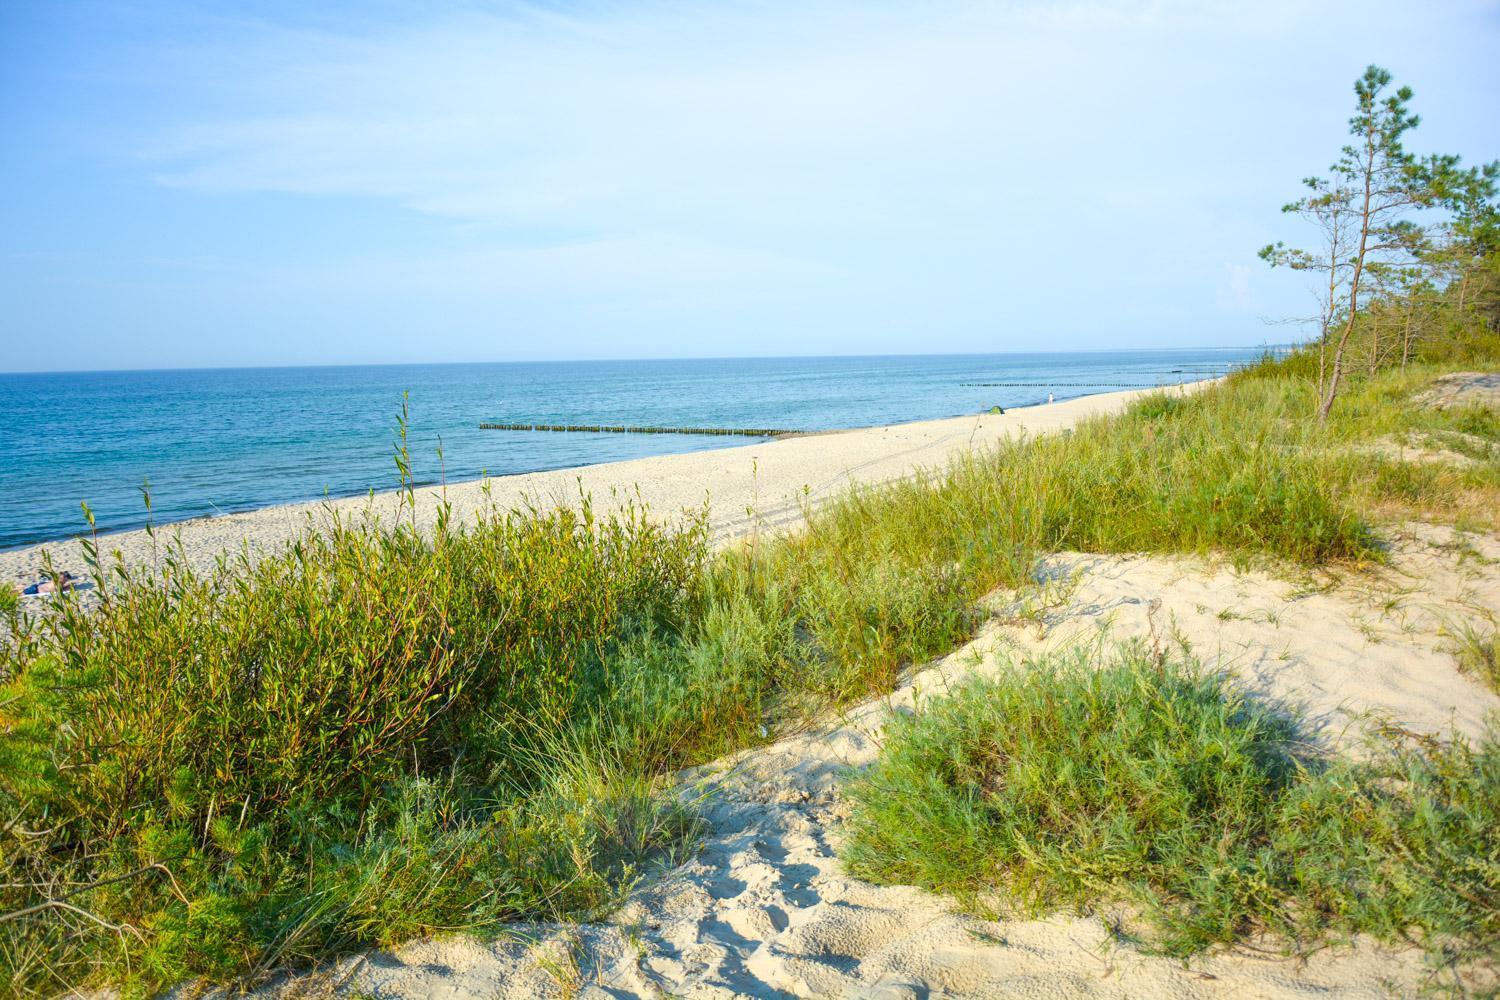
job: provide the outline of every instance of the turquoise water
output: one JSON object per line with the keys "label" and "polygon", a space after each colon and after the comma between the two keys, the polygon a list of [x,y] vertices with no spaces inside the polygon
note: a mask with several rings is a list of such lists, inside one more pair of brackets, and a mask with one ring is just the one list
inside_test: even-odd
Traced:
{"label": "turquoise water", "polygon": [[[149,479],[158,523],[291,502],[392,488],[397,482],[392,456],[395,421],[403,390],[411,394],[411,451],[418,482],[436,482],[442,474],[435,451],[441,437],[449,481],[740,445],[749,439],[666,435],[558,434],[478,430],[479,422],[771,428],[826,430],[953,416],[1044,401],[1050,386],[1058,400],[1113,389],[1190,381],[1255,358],[1261,348],[1232,350],[845,358],[810,358],[329,367],[36,374],[0,374],[6,419],[0,427],[0,549],[69,536],[85,530],[80,501],[88,501],[102,531],[136,528],[146,523],[139,487]],[[964,385],[976,382],[1042,383],[1005,387]]]}

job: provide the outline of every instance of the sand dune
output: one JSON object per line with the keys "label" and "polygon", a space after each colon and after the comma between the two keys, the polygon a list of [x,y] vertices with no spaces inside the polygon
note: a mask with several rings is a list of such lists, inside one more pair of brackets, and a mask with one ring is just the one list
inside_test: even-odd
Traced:
{"label": "sand dune", "polygon": [[904,998],[945,997],[1378,997],[1415,994],[1428,974],[1420,952],[1360,940],[1295,961],[1252,946],[1183,963],[1149,956],[1113,940],[1106,915],[989,922],[956,914],[947,902],[912,888],[878,887],[847,876],[836,858],[843,807],[836,792],[839,773],[874,760],[884,720],[974,674],[991,672],[1012,657],[1130,637],[1187,647],[1268,696],[1302,702],[1326,743],[1351,747],[1357,721],[1375,718],[1436,735],[1477,732],[1500,699],[1458,670],[1442,635],[1464,621],[1493,621],[1500,612],[1500,541],[1415,525],[1394,543],[1391,566],[1376,572],[1295,581],[1196,559],[1060,554],[1039,568],[1043,596],[994,595],[995,618],[971,644],[911,676],[897,691],[811,731],[683,775],[682,794],[705,796],[709,833],[697,854],[683,867],[640,889],[608,922],[578,926],[530,925],[500,943],[438,938],[345,962],[336,978],[375,996],[477,998],[578,997],[829,997]]}
{"label": "sand dune", "polygon": [[[912,888],[874,886],[845,874],[836,856],[845,808],[837,792],[839,774],[874,760],[885,721],[969,676],[1045,651],[1140,636],[1150,643],[1183,646],[1266,695],[1302,703],[1320,741],[1354,750],[1359,726],[1375,720],[1437,735],[1478,734],[1500,698],[1457,669],[1448,637],[1465,623],[1493,625],[1500,616],[1500,540],[1414,524],[1395,539],[1388,568],[1296,579],[1200,559],[1057,554],[1037,566],[1038,589],[990,597],[991,621],[964,649],[912,673],[897,691],[802,733],[680,776],[680,794],[701,798],[708,830],[697,852],[680,867],[639,887],[615,915],[595,924],[517,926],[514,935],[492,943],[460,937],[424,940],[347,960],[330,972],[296,977],[265,989],[265,994],[308,995],[335,989],[380,997],[704,997],[1375,997],[1416,993],[1428,974],[1421,953],[1359,940],[1295,962],[1252,946],[1183,963],[1148,956],[1112,937],[1108,914],[990,922],[957,914],[948,902]],[[1118,411],[1138,392],[1109,394],[1007,413],[788,439],[736,448],[450,486],[449,497],[461,517],[494,505],[571,503],[584,490],[604,509],[637,496],[662,516],[705,506],[718,540],[796,525],[803,510],[855,483],[889,482],[1010,434],[1056,432],[1090,415]],[[386,496],[284,507],[183,524],[175,528],[192,560],[207,566],[226,547],[264,553],[336,511],[388,515],[396,499]],[[44,546],[0,554],[0,579],[35,579]],[[148,558],[150,541],[138,531],[107,538],[129,560]],[[47,545],[61,569],[82,566],[76,542]],[[423,491],[418,518],[430,523],[438,505],[433,491]]]}

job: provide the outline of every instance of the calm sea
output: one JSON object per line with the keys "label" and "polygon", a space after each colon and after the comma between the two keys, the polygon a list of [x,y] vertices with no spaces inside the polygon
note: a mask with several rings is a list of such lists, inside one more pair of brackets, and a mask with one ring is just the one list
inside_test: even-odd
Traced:
{"label": "calm sea", "polygon": [[[1092,353],[321,367],[0,375],[0,549],[74,535],[85,529],[79,501],[89,502],[103,531],[130,529],[146,523],[139,487],[149,479],[158,523],[284,503],[391,488],[397,483],[391,450],[402,391],[411,394],[411,447],[418,481],[437,482],[439,437],[451,481],[746,444],[748,439],[692,436],[528,433],[479,430],[479,422],[836,429],[952,416],[1043,401],[1050,388],[1059,400],[1113,389],[1192,381],[1254,358],[1262,349]],[[1036,383],[1016,386],[973,386],[975,382]]]}

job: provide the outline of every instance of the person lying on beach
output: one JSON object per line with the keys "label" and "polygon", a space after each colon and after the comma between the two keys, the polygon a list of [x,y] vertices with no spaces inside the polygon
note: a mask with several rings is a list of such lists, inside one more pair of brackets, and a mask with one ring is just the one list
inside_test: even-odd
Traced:
{"label": "person lying on beach", "polygon": [[83,589],[83,584],[69,573],[65,571],[53,578],[31,584],[22,591],[23,595],[30,596],[43,596],[66,590]]}

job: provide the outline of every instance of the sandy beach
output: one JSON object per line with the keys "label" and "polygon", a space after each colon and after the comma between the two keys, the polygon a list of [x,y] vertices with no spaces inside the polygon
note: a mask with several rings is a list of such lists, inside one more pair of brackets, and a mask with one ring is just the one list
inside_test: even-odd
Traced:
{"label": "sandy beach", "polygon": [[[817,504],[853,484],[874,484],[908,476],[923,468],[940,468],[958,451],[985,447],[1007,436],[1056,432],[1092,416],[1117,412],[1138,396],[1158,390],[1135,390],[1094,395],[1057,403],[972,416],[784,438],[736,447],[449,484],[445,492],[457,518],[469,518],[491,505],[502,510],[532,504],[543,507],[574,503],[586,493],[600,511],[637,499],[663,518],[707,507],[713,536],[723,541],[758,529],[773,530],[799,521],[803,503]],[[166,525],[157,534],[157,545],[178,537],[191,563],[206,570],[220,553],[247,548],[253,554],[274,550],[335,512],[343,516],[391,516],[399,499],[394,491],[374,495],[287,505]],[[50,552],[55,567],[81,576],[85,564],[77,541],[60,541],[0,552],[0,580],[24,586],[43,578],[44,553]],[[128,563],[146,563],[152,558],[153,542],[143,530],[101,536],[105,553],[118,551]],[[432,523],[444,492],[429,486],[418,490],[418,523]],[[1166,391],[1192,391],[1192,384]]]}

